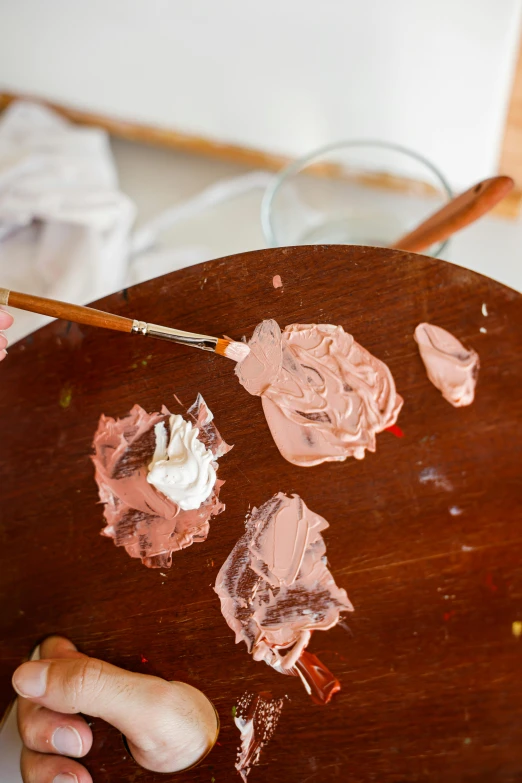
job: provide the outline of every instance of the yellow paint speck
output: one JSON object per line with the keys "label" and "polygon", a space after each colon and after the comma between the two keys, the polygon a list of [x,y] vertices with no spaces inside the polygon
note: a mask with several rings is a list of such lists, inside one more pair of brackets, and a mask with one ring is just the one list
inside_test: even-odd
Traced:
{"label": "yellow paint speck", "polygon": [[61,408],[65,409],[69,407],[71,403],[72,397],[72,389],[69,385],[61,389],[60,395],[59,402]]}
{"label": "yellow paint speck", "polygon": [[514,621],[512,624],[512,633],[515,638],[520,638],[522,635],[522,621]]}

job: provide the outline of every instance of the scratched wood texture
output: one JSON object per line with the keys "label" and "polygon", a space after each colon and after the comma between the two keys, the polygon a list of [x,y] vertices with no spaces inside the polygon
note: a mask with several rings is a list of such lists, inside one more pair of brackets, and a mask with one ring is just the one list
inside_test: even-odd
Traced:
{"label": "scratched wood texture", "polygon": [[[276,696],[288,695],[277,732],[249,780],[285,783],[457,781],[488,783],[522,781],[522,638],[516,638],[514,622],[522,620],[522,296],[489,279],[438,260],[383,249],[316,246],[247,253],[182,270],[108,297],[98,305],[115,313],[217,335],[248,336],[263,317],[275,317],[280,324],[318,322],[340,324],[390,367],[406,403],[398,421],[405,435],[380,434],[376,455],[302,470],[282,460],[264,422],[260,401],[239,388],[229,360],[152,340],[55,322],[12,348],[0,371],[0,451],[1,523],[0,710],[11,699],[10,675],[39,639],[51,633],[67,634],[84,652],[134,670],[187,681],[204,690],[218,707],[222,725],[219,744],[199,768],[175,777],[187,783],[228,783],[237,779],[233,765],[239,734],[232,721],[231,709],[244,691],[270,690]],[[208,540],[177,554],[168,575],[146,568],[99,534],[103,523],[90,457],[92,437],[101,413],[122,417],[135,402],[152,412],[164,404],[181,413],[173,395],[189,406],[199,391],[203,394],[225,439],[236,447],[219,462],[227,510],[213,522]],[[332,572],[357,610],[347,618],[350,631],[340,627],[315,634],[310,646],[339,677],[343,689],[326,708],[313,705],[297,678],[286,677],[251,659],[224,622],[213,586],[216,574],[242,531],[246,511],[279,491],[296,492],[331,524],[325,535]],[[426,320],[442,325],[479,352],[482,364],[475,404],[454,410],[428,382],[412,336],[416,324]],[[127,757],[118,731],[96,720],[94,749],[85,761],[96,781],[163,781],[166,777],[142,770]],[[439,483],[420,481],[435,471],[443,478]],[[272,288],[274,274],[282,275],[283,289]]]}

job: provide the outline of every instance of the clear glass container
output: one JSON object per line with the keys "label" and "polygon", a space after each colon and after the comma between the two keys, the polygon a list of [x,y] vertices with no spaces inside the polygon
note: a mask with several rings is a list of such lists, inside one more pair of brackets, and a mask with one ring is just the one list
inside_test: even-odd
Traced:
{"label": "clear glass container", "polygon": [[[329,145],[293,162],[276,175],[266,191],[262,203],[261,217],[266,243],[272,247],[309,244],[347,244],[389,246],[453,198],[452,190],[442,173],[424,157],[399,145],[376,141],[355,140]],[[424,251],[434,256],[439,256],[448,240]]]}

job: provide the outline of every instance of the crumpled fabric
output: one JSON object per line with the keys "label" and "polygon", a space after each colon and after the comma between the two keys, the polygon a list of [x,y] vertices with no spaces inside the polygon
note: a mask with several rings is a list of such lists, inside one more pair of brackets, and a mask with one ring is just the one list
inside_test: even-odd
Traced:
{"label": "crumpled fabric", "polygon": [[[269,172],[255,171],[215,182],[188,200],[170,205],[134,230],[136,206],[119,188],[117,173],[107,133],[100,129],[74,125],[49,108],[29,101],[15,101],[0,116],[0,287],[78,304],[85,304],[129,286],[212,258],[212,250],[203,243],[179,247],[170,245],[161,237],[172,227],[190,220],[225,203],[266,187],[273,177]],[[52,320],[37,314],[11,309],[15,321],[8,334],[10,345]]]}
{"label": "crumpled fabric", "polygon": [[[107,133],[99,129],[75,126],[45,106],[25,101],[16,101],[0,115],[0,287],[80,304],[85,304],[121,288],[126,283],[129,238],[136,211],[133,202],[120,191]],[[11,309],[16,321],[8,333],[12,343],[48,322],[48,317]]]}

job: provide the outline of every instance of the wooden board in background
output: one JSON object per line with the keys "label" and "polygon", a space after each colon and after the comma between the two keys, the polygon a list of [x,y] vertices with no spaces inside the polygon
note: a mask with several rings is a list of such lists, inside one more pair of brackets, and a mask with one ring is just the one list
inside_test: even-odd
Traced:
{"label": "wooden board in background", "polygon": [[[276,173],[292,162],[292,158],[245,146],[218,141],[169,129],[127,121],[79,109],[69,106],[29,96],[0,92],[0,112],[14,101],[20,99],[34,100],[47,106],[73,123],[101,128],[113,136],[135,142],[163,147],[255,168],[260,167]],[[522,181],[519,176],[518,153],[514,154],[519,135],[512,136],[511,124],[506,130],[506,138],[511,141],[503,150],[500,173],[516,177],[516,187],[491,211],[492,215],[510,219],[518,217],[522,200]],[[408,192],[428,194],[436,191],[431,184],[384,172],[363,174],[342,170],[341,177],[368,186],[400,193]],[[322,177],[339,177],[339,167],[317,164],[310,168],[310,173]],[[510,118],[518,105],[515,92],[510,107]]]}
{"label": "wooden board in background", "polygon": [[500,171],[509,171],[515,182],[516,190],[522,194],[522,39],[519,45],[517,62],[514,72],[510,99],[506,121],[500,160]]}
{"label": "wooden board in background", "polygon": [[[238,386],[231,363],[219,357],[155,341],[55,322],[13,347],[0,371],[0,453],[1,521],[0,711],[11,699],[10,675],[38,640],[53,632],[69,636],[83,651],[134,670],[191,682],[205,691],[218,707],[222,724],[220,743],[199,768],[175,777],[182,783],[230,783],[237,779],[233,764],[239,737],[230,710],[244,690],[266,689],[288,697],[275,735],[249,779],[252,783],[407,782],[511,783],[522,778],[522,639],[514,637],[511,625],[522,617],[522,296],[494,281],[438,260],[384,249],[316,246],[248,253],[181,270],[104,299],[98,306],[120,314],[212,334],[249,335],[261,318],[275,317],[280,324],[318,322],[340,324],[390,367],[406,403],[398,421],[406,437],[381,433],[375,455],[302,470],[281,459],[266,426],[259,401]],[[98,534],[103,524],[90,457],[92,438],[101,413],[121,417],[137,402],[152,412],[164,403],[179,413],[173,393],[188,405],[202,392],[225,439],[236,447],[219,462],[226,511],[212,522],[208,540],[176,554],[166,577],[143,566]],[[325,533],[332,573],[356,606],[347,619],[352,634],[340,627],[314,635],[310,646],[339,677],[343,689],[326,708],[313,705],[299,681],[253,661],[225,623],[213,587],[216,574],[242,531],[246,512],[279,491],[296,492],[332,525]],[[428,382],[411,334],[424,319],[446,327],[479,352],[482,364],[475,404],[454,410]],[[95,781],[164,782],[164,776],[142,770],[126,757],[118,731],[95,720],[95,744],[86,761]],[[451,486],[450,490],[419,479],[425,468],[435,468]],[[282,275],[283,289],[272,288],[274,274]],[[459,517],[450,515],[452,505],[463,510]]]}

